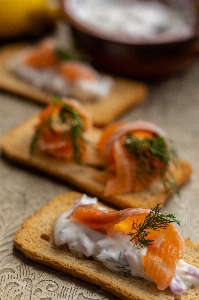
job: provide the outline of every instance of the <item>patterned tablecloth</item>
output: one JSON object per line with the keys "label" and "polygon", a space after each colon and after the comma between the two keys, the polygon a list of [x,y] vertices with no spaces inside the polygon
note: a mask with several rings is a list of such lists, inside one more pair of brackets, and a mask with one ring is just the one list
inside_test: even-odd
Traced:
{"label": "patterned tablecloth", "polygon": [[[15,165],[1,157],[0,162],[0,300],[15,299],[25,300],[52,299],[85,300],[112,300],[116,298],[97,287],[63,273],[38,264],[28,260],[18,251],[13,246],[13,238],[23,219],[36,211],[48,201],[63,192],[71,190],[71,186],[52,178],[48,178],[41,174]],[[199,243],[199,64],[197,60],[187,71],[159,82],[149,84],[149,95],[145,102],[121,117],[122,120],[133,120],[142,119],[154,122],[165,130],[174,142],[179,151],[180,156],[189,161],[193,167],[193,175],[190,181],[182,188],[180,197],[174,196],[168,200],[162,211],[175,213],[181,221],[183,227],[179,229],[183,237],[190,237],[194,242]],[[0,138],[10,129],[25,120],[34,113],[40,110],[41,106],[16,96],[0,92]]]}

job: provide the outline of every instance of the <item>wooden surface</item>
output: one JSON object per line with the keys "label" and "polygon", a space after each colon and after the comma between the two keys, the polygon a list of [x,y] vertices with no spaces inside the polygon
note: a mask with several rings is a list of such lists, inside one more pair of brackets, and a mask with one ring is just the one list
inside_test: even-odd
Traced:
{"label": "wooden surface", "polygon": [[[13,247],[13,238],[23,219],[36,211],[49,200],[62,193],[74,189],[70,185],[25,168],[15,165],[1,157],[0,162],[0,283],[0,299],[18,299],[22,300],[55,299],[82,300],[112,300],[117,298],[88,283],[30,261]],[[176,214],[182,225],[179,229],[183,237],[190,237],[194,242],[199,243],[199,83],[199,61],[196,61],[187,71],[167,79],[149,85],[149,94],[147,100],[135,108],[130,110],[119,119],[127,121],[141,119],[154,122],[165,130],[174,142],[181,156],[193,165],[193,175],[190,182],[183,187],[179,196],[174,196],[168,200],[162,211]],[[28,101],[12,94],[0,91],[0,139],[9,130],[27,119],[34,113],[38,112],[42,108],[39,104]]]}

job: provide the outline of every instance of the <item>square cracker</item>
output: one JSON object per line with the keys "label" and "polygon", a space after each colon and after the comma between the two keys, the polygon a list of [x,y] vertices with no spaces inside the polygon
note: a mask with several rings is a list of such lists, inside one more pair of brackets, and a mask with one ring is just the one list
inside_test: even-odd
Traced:
{"label": "square cracker", "polygon": [[[95,163],[95,158],[93,163],[85,165],[79,165],[71,161],[68,161],[50,156],[44,153],[38,151],[34,155],[30,156],[29,149],[34,131],[34,126],[38,116],[37,114],[30,119],[6,133],[1,142],[2,153],[8,158],[16,162],[43,172],[43,173],[50,174],[71,184],[78,189],[114,205],[114,206],[122,208],[133,207],[153,208],[159,203],[163,204],[166,200],[173,192],[172,190],[165,190],[162,183],[158,180],[148,189],[146,189],[141,192],[126,193],[108,196],[104,196],[104,185],[93,178],[97,167]],[[186,182],[187,182],[191,175],[192,169],[189,163],[181,159],[178,159],[177,166],[173,174],[177,186],[180,186]],[[101,134],[101,129],[95,127],[86,133],[86,139],[94,146]],[[90,159],[92,162],[92,153]]]}
{"label": "square cracker", "polygon": [[[78,277],[83,280],[99,286],[110,293],[124,300],[152,300],[165,300],[184,299],[182,300],[196,299],[198,294],[198,287],[194,287],[187,290],[185,294],[176,298],[169,288],[163,291],[158,290],[155,284],[146,280],[137,277],[129,276],[125,276],[120,273],[113,272],[105,267],[99,262],[83,258],[77,258],[65,247],[58,247],[54,244],[53,235],[53,230],[56,219],[64,212],[72,207],[75,200],[80,199],[82,195],[76,192],[70,192],[61,194],[49,202],[38,211],[23,222],[21,227],[16,234],[14,238],[15,247],[23,253],[27,257],[32,260],[67,273],[70,275]],[[184,259],[188,263],[199,267],[199,246],[186,239],[186,253]]]}

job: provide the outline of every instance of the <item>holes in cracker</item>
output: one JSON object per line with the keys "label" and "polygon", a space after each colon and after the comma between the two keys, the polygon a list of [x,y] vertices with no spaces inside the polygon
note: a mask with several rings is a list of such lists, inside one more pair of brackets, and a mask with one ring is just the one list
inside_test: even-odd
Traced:
{"label": "holes in cracker", "polygon": [[40,237],[44,240],[48,242],[49,242],[50,238],[49,235],[48,235],[44,233],[42,233]]}

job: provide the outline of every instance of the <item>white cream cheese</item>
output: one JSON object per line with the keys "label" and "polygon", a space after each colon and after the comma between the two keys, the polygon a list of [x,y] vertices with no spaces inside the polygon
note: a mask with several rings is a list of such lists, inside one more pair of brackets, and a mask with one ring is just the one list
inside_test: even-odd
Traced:
{"label": "white cream cheese", "polygon": [[[60,245],[67,244],[70,251],[79,257],[92,257],[100,262],[113,271],[118,272],[122,272],[123,274],[135,276],[147,279],[147,280],[152,281],[152,279],[144,273],[144,270],[142,260],[146,253],[147,248],[139,248],[132,242],[127,234],[121,233],[113,235],[109,235],[98,232],[68,218],[75,208],[80,205],[97,204],[97,198],[91,198],[85,195],[80,200],[76,201],[73,208],[65,212],[57,219],[54,230],[54,240],[56,245]],[[188,288],[194,285],[199,285],[199,269],[188,264],[180,259],[176,267],[176,273],[169,286],[171,290],[174,294],[180,295]],[[104,208],[100,207],[98,208],[104,210]]]}

